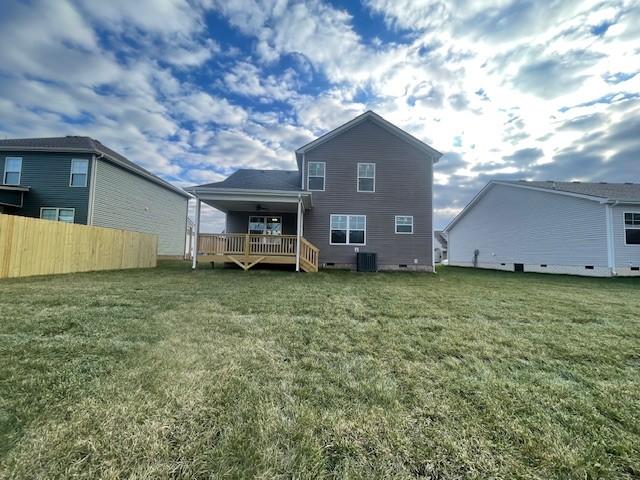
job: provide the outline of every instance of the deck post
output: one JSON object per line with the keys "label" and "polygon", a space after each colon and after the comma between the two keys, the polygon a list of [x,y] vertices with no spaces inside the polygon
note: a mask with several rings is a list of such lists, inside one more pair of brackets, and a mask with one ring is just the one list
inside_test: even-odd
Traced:
{"label": "deck post", "polygon": [[246,233],[245,238],[245,243],[244,247],[245,261],[244,263],[245,267],[245,271],[249,270],[246,268],[249,264],[250,258],[250,235]]}
{"label": "deck post", "polygon": [[198,248],[200,228],[201,206],[201,200],[196,195],[196,209],[195,214],[196,218],[195,222],[194,243],[193,253],[192,258],[192,269],[195,270],[197,265]]}
{"label": "deck post", "polygon": [[301,196],[298,197],[297,214],[297,227],[296,250],[296,272],[300,272],[300,253],[301,233],[302,227],[301,223],[302,211],[302,201]]}

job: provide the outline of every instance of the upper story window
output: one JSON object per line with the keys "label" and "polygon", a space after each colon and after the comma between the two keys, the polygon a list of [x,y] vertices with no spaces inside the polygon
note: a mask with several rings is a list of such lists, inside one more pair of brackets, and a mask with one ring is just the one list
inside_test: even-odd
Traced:
{"label": "upper story window", "polygon": [[325,162],[308,162],[307,189],[311,191],[325,191],[325,173],[326,167]]}
{"label": "upper story window", "polygon": [[640,245],[640,213],[624,212],[625,236],[625,245]]}
{"label": "upper story window", "polygon": [[338,244],[351,245],[365,245],[366,241],[366,216],[362,215],[352,215],[332,214],[330,217],[330,244],[334,245]]}
{"label": "upper story window", "polygon": [[357,192],[375,192],[375,163],[358,163],[357,169]]}
{"label": "upper story window", "polygon": [[87,187],[88,169],[89,161],[86,159],[72,159],[71,165],[70,182],[70,186],[75,187]]}
{"label": "upper story window", "polygon": [[21,178],[22,158],[20,157],[6,157],[5,162],[3,181],[4,185],[20,185]]}
{"label": "upper story window", "polygon": [[395,216],[395,234],[413,234],[413,216]]}
{"label": "upper story window", "polygon": [[65,208],[43,207],[42,209],[41,207],[40,218],[47,220],[59,221],[69,223],[74,223],[75,209],[71,208]]}

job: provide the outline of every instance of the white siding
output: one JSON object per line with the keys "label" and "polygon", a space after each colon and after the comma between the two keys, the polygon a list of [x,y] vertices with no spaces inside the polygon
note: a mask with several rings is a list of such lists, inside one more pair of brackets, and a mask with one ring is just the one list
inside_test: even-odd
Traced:
{"label": "white siding", "polygon": [[154,183],[105,161],[97,160],[96,170],[95,199],[93,214],[93,225],[157,234],[159,238],[158,254],[163,255],[183,255],[185,248],[185,231],[187,208],[187,198],[179,195]]}
{"label": "white siding", "polygon": [[[575,272],[581,272],[585,265],[593,265],[598,273],[607,268],[607,247],[605,207],[594,201],[557,194],[495,184],[448,232],[448,253],[450,265],[471,265],[475,249],[479,250],[478,262],[488,269],[492,266],[513,268],[513,263],[538,266],[546,264],[551,272],[556,266],[578,267]],[[558,269],[557,271],[573,272],[574,269]],[[586,275],[594,271],[585,271]]]}
{"label": "white siding", "polygon": [[619,274],[631,274],[621,269],[627,270],[631,267],[640,267],[640,245],[625,245],[624,212],[633,212],[640,213],[640,206],[616,206],[612,208],[612,216],[615,262]]}

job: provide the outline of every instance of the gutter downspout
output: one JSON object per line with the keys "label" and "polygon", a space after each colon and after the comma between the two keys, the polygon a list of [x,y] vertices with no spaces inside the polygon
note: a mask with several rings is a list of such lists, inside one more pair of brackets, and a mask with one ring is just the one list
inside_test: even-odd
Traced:
{"label": "gutter downspout", "polygon": [[298,196],[297,217],[297,230],[296,253],[296,272],[300,272],[300,253],[301,231],[301,220],[302,212],[301,214],[302,206],[302,202],[301,195]]}
{"label": "gutter downspout", "polygon": [[432,240],[431,251],[432,267],[432,271],[435,275],[436,272],[435,255],[434,246],[435,248],[435,237],[434,239],[435,234],[434,230],[433,197],[433,169],[434,161],[432,157],[430,162],[431,166],[430,196],[431,204],[431,224]]}
{"label": "gutter downspout", "polygon": [[194,194],[196,201],[196,212],[194,240],[194,247],[192,259],[192,270],[195,270],[197,266],[198,246],[199,241],[200,225],[201,201],[199,197],[195,194]]}
{"label": "gutter downspout", "polygon": [[613,205],[610,203],[605,203],[606,232],[607,234],[607,248],[608,266],[611,276],[617,276],[615,261],[615,251],[614,238],[613,219],[612,206],[618,205],[618,202],[614,202]]}

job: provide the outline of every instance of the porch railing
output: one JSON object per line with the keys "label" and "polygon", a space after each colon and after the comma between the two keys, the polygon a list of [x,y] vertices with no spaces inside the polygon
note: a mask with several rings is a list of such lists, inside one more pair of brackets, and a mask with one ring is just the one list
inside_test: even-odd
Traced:
{"label": "porch railing", "polygon": [[309,263],[317,271],[319,259],[319,248],[318,248],[303,238],[301,238],[300,253],[300,257],[301,261],[305,261]]}
{"label": "porch railing", "polygon": [[199,237],[198,255],[260,255],[271,256],[275,255],[292,256],[296,256],[296,243],[297,237],[294,235],[265,235],[243,234],[219,234],[215,235],[205,234],[201,234]]}

